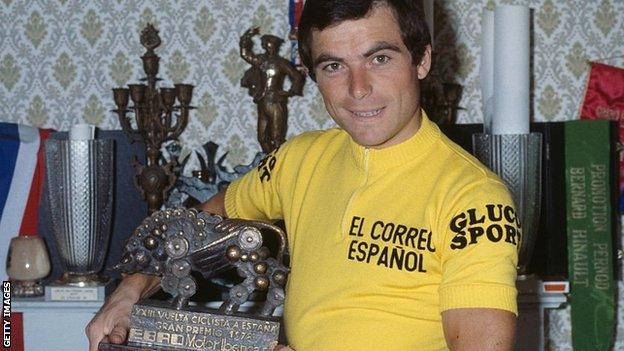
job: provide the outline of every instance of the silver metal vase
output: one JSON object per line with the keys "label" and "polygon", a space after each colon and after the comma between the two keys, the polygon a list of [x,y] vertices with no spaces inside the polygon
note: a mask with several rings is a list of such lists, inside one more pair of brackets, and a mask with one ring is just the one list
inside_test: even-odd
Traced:
{"label": "silver metal vase", "polygon": [[98,140],[49,140],[45,142],[47,192],[54,236],[65,272],[58,283],[76,286],[95,286],[105,282],[98,274],[103,266],[111,234],[111,219],[113,208],[114,172],[114,141],[106,139]]}

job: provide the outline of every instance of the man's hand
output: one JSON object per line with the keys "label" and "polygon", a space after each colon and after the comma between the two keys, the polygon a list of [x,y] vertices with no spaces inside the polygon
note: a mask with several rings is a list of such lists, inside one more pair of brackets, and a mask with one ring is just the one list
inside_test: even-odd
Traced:
{"label": "man's hand", "polygon": [[123,343],[126,339],[130,323],[130,316],[133,306],[140,298],[148,296],[158,288],[160,279],[156,277],[148,276],[141,274],[135,274],[125,277],[113,294],[107,300],[100,310],[87,326],[85,330],[89,341],[89,351],[97,351],[99,343],[103,340],[117,344]]}
{"label": "man's hand", "polygon": [[89,351],[97,351],[99,343],[103,340],[107,340],[111,343],[118,344],[123,343],[126,339],[129,327],[130,315],[134,302],[129,299],[125,299],[121,296],[112,295],[96,315],[86,327],[86,331],[89,341]]}
{"label": "man's hand", "polygon": [[513,350],[516,325],[516,318],[514,314],[508,311],[490,308],[461,308],[444,311],[442,314],[442,320],[445,337],[448,347],[452,350],[457,351],[478,350],[482,351],[499,350]]}
{"label": "man's hand", "polygon": [[[159,288],[160,278],[137,273],[125,277],[112,295],[107,300],[100,310],[93,319],[87,326],[85,330],[89,340],[89,351],[97,351],[99,343],[103,340],[113,343],[118,344],[122,343],[126,340],[130,323],[130,316],[133,306],[139,299],[148,297]],[[225,187],[215,195],[215,196],[199,206],[200,210],[224,216],[225,212],[224,202],[225,196]],[[256,28],[251,30],[251,34],[259,29]]]}

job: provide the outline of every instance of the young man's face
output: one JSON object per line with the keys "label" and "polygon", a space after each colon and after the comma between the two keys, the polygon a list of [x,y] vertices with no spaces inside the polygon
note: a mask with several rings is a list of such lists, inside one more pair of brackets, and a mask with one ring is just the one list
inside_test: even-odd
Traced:
{"label": "young man's face", "polygon": [[350,134],[354,141],[366,147],[382,148],[398,144],[411,137],[420,127],[420,101],[419,80],[427,75],[430,65],[430,48],[428,47],[421,63],[413,65],[410,53],[402,40],[399,26],[392,11],[388,6],[375,6],[366,17],[356,20],[345,21],[320,31],[316,30],[312,31],[311,52],[318,86],[328,111],[337,124]]}

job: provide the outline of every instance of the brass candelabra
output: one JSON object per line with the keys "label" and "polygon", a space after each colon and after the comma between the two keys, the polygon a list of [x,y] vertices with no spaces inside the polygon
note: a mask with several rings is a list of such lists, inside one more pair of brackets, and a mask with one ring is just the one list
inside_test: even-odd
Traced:
{"label": "brass candelabra", "polygon": [[[157,31],[153,25],[149,24],[141,31],[140,42],[147,50],[142,57],[143,67],[146,77],[141,79],[148,84],[129,84],[127,88],[113,88],[113,96],[117,109],[113,110],[118,116],[121,125],[131,142],[139,141],[145,143],[147,158],[147,166],[143,165],[135,158],[133,162],[136,171],[135,184],[148,204],[149,214],[158,210],[166,199],[169,191],[175,183],[177,176],[172,170],[177,160],[172,160],[167,163],[162,159],[161,150],[162,144],[167,141],[176,140],[184,130],[188,122],[189,111],[194,108],[190,105],[192,97],[193,86],[188,84],[175,84],[173,88],[169,87],[157,88],[159,65],[160,57],[153,51],[162,43]],[[133,124],[128,114],[134,114]],[[131,98],[133,105],[128,107]]]}

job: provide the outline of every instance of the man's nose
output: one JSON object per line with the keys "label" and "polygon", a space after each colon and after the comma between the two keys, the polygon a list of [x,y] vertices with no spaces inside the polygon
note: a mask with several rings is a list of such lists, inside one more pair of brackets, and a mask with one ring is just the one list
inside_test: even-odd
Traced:
{"label": "man's nose", "polygon": [[372,86],[366,70],[361,68],[351,70],[350,74],[349,91],[351,96],[356,99],[361,99],[365,98],[371,94],[372,90]]}

